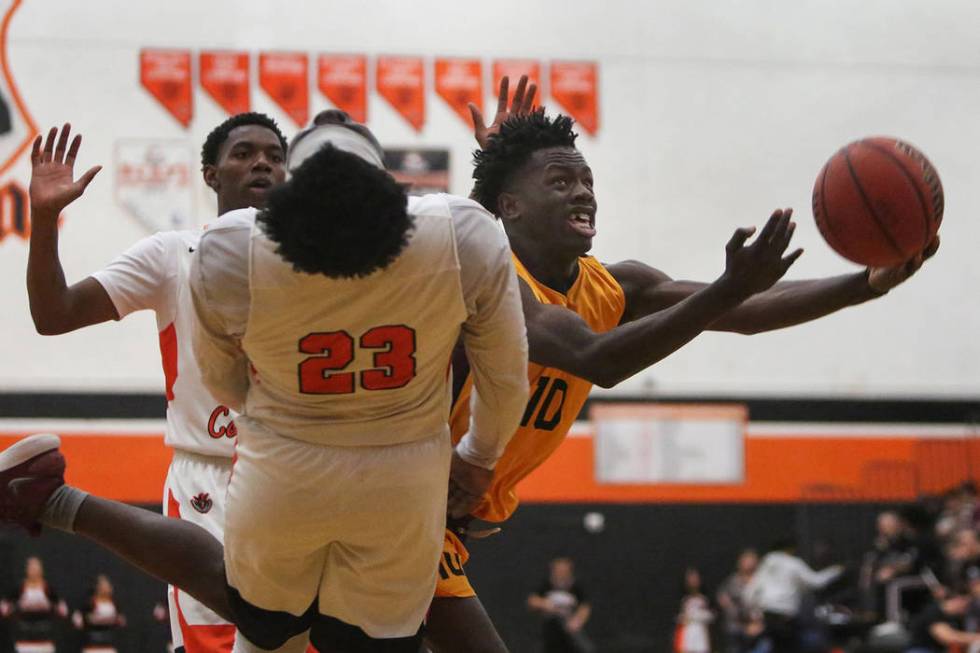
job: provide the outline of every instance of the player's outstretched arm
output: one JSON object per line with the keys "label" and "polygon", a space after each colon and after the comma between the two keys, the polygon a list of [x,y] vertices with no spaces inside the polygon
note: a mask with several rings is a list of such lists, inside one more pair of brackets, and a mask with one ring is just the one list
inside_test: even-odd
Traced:
{"label": "player's outstretched arm", "polygon": [[53,335],[68,332],[85,326],[118,318],[118,313],[110,298],[98,281],[89,277],[71,286],[67,285],[58,253],[58,219],[63,209],[82,195],[101,168],[95,165],[75,181],[73,168],[81,143],[81,135],[76,135],[69,145],[70,125],[66,123],[60,132],[52,127],[43,143],[40,135],[35,139],[31,155],[32,172],[29,190],[31,214],[31,230],[27,277],[27,284],[31,314],[38,332],[44,335]]}
{"label": "player's outstretched arm", "polygon": [[[780,281],[769,290],[754,295],[710,325],[711,330],[753,334],[787,327],[817,319],[847,307],[852,306],[880,297],[909,278],[937,251],[939,244],[938,237],[924,253],[901,265],[890,268],[872,268],[856,273],[809,280]],[[627,302],[625,321],[635,320],[670,307],[706,287],[705,283],[672,279],[664,273],[640,262],[626,261],[606,267],[623,288]]]}
{"label": "player's outstretched arm", "polygon": [[721,317],[753,295],[768,289],[779,280],[803,251],[797,250],[784,257],[793,232],[789,211],[776,210],[753,243],[745,245],[755,229],[737,229],[726,247],[726,269],[718,279],[667,308],[621,325],[605,333],[595,333],[580,316],[566,309],[538,302],[529,287],[522,283],[522,297],[527,326],[530,357],[536,363],[565,370],[602,387],[611,387],[661,360],[687,343]]}

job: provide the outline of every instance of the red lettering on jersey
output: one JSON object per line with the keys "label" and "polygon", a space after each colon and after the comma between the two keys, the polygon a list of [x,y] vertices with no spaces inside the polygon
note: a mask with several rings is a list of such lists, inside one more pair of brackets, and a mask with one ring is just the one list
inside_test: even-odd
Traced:
{"label": "red lettering on jersey", "polygon": [[162,361],[162,365],[165,377],[166,398],[168,402],[174,399],[173,389],[178,373],[178,361],[177,336],[174,323],[172,323],[159,333],[159,338]]}
{"label": "red lettering on jersey", "polygon": [[218,426],[217,422],[220,417],[228,417],[231,411],[223,405],[219,405],[211,413],[208,423],[208,434],[214,439],[218,439],[223,437],[234,438],[237,436],[237,428],[233,421],[229,420],[227,424]]}

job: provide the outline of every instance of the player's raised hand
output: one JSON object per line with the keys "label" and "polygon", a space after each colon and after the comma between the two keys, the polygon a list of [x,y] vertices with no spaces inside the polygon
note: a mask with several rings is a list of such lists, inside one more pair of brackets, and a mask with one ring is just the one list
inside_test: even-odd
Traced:
{"label": "player's raised hand", "polygon": [[481,148],[485,148],[490,135],[499,132],[501,126],[510,116],[527,114],[532,110],[533,102],[537,89],[536,85],[532,83],[528,86],[528,76],[523,74],[519,80],[509,110],[507,105],[509,85],[509,79],[507,75],[502,77],[499,91],[497,109],[493,121],[489,126],[485,125],[484,118],[478,107],[472,103],[468,104],[474,126],[474,136]]}
{"label": "player's raised hand", "polygon": [[915,274],[925,261],[932,257],[939,249],[940,241],[938,233],[923,252],[902,264],[890,267],[868,267],[868,284],[872,290],[883,295],[893,288],[899,285]]}
{"label": "player's raised hand", "polygon": [[448,503],[447,510],[450,517],[457,518],[464,517],[476,508],[482,500],[485,493],[489,488],[494,472],[464,461],[454,450],[451,464]]}
{"label": "player's raised hand", "polygon": [[771,216],[762,230],[751,244],[746,245],[747,240],[756,232],[754,227],[737,229],[726,247],[726,268],[722,278],[727,283],[738,293],[747,297],[766,290],[776,283],[803,252],[801,248],[784,257],[796,226],[791,220],[792,209],[777,209]]}
{"label": "player's raised hand", "polygon": [[59,132],[57,128],[52,127],[43,143],[41,134],[34,141],[31,156],[32,169],[29,193],[32,212],[37,215],[50,215],[56,217],[64,207],[80,197],[102,167],[94,166],[75,181],[73,168],[82,140],[81,134],[76,135],[69,145],[71,127],[67,122]]}

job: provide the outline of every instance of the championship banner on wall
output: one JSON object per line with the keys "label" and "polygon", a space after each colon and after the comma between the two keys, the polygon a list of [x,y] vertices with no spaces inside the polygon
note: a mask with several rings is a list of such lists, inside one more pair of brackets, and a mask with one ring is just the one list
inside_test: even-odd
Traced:
{"label": "championship banner on wall", "polygon": [[183,50],[161,50],[145,49],[140,52],[140,78],[142,84],[181,125],[188,127],[193,117],[193,109],[191,75],[191,52]]}
{"label": "championship banner on wall", "polygon": [[385,149],[385,166],[388,171],[398,182],[410,185],[409,194],[414,195],[449,192],[449,168],[450,154],[447,149],[406,148],[402,149]]}
{"label": "championship banner on wall", "polygon": [[551,95],[562,107],[587,133],[594,136],[598,132],[597,65],[591,62],[552,62],[550,67],[551,73]]}
{"label": "championship banner on wall", "polygon": [[367,123],[367,61],[364,55],[329,55],[321,54],[318,58],[318,89],[336,107],[345,112],[355,121],[361,123]]}
{"label": "championship banner on wall", "polygon": [[114,194],[116,203],[141,224],[148,234],[164,231],[188,229],[197,226],[194,222],[194,199],[192,181],[196,165],[195,155],[186,141],[148,140],[124,140],[117,142],[114,151]]}
{"label": "championship banner on wall", "polygon": [[469,102],[474,104],[483,112],[483,68],[480,59],[436,59],[435,64],[435,87],[437,92],[460,117],[466,125],[472,127],[472,118],[468,106]]}
{"label": "championship banner on wall", "polygon": [[413,57],[393,57],[388,56],[377,58],[376,84],[379,94],[386,99],[399,114],[417,131],[421,131],[425,121],[425,77],[423,59]]}
{"label": "championship banner on wall", "polygon": [[261,53],[259,59],[259,84],[274,102],[301,128],[307,125],[309,114],[308,57],[303,53]]}
{"label": "championship banner on wall", "polygon": [[201,53],[199,59],[199,74],[201,87],[230,115],[247,112],[250,110],[250,73],[249,54],[245,52],[206,52]]}
{"label": "championship banner on wall", "polygon": [[534,106],[541,106],[541,99],[544,95],[544,90],[541,81],[541,66],[538,61],[530,60],[512,59],[508,60],[496,60],[493,64],[493,85],[491,89],[491,93],[495,101],[499,91],[501,79],[505,76],[509,76],[508,103],[509,105],[521,75],[528,75],[528,84],[536,84],[537,90]]}

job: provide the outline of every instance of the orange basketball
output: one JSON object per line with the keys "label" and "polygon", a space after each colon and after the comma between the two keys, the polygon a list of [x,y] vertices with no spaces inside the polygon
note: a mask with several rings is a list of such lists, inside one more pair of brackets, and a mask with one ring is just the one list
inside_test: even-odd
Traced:
{"label": "orange basketball", "polygon": [[834,250],[849,260],[868,266],[893,266],[908,260],[924,250],[937,233],[944,211],[944,194],[938,174],[923,154],[909,144],[893,138],[875,137],[853,142],[838,151],[825,165],[818,176],[813,191],[813,211],[818,228],[825,239]]}

